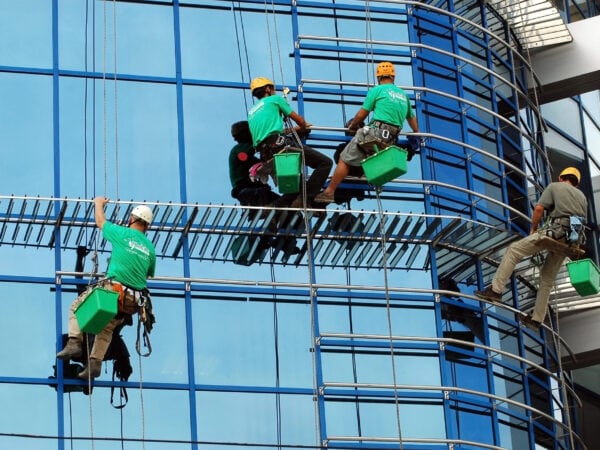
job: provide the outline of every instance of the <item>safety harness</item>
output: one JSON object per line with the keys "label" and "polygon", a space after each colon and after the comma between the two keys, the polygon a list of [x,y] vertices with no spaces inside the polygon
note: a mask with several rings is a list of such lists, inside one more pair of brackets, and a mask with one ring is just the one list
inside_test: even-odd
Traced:
{"label": "safety harness", "polygon": [[546,235],[556,240],[565,240],[570,245],[584,245],[586,240],[585,237],[585,230],[584,219],[579,216],[562,216],[560,217],[549,218],[543,228]]}

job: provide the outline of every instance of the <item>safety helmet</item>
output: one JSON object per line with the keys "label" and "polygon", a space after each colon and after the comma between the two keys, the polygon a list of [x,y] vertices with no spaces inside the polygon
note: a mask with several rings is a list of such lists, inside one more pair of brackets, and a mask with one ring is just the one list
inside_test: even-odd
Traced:
{"label": "safety helmet", "polygon": [[378,78],[384,76],[388,77],[395,76],[395,69],[392,63],[390,62],[382,62],[378,64],[376,71],[376,77]]}
{"label": "safety helmet", "polygon": [[263,77],[257,77],[252,80],[250,84],[250,89],[252,93],[255,89],[270,85],[274,85],[273,81],[267,78]]}
{"label": "safety helmet", "polygon": [[580,172],[577,168],[573,167],[568,167],[564,169],[563,170],[559,176],[562,177],[566,175],[572,175],[576,177],[577,178],[577,182],[579,183],[581,178]]}
{"label": "safety helmet", "polygon": [[143,221],[149,225],[151,224],[153,219],[153,215],[152,211],[148,206],[144,205],[138,205],[132,210],[131,215]]}

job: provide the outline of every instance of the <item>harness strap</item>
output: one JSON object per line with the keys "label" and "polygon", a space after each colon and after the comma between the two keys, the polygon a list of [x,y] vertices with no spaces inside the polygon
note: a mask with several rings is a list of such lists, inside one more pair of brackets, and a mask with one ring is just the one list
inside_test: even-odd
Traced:
{"label": "harness strap", "polygon": [[370,122],[372,126],[381,130],[383,139],[389,140],[391,141],[395,141],[400,131],[400,127],[386,123],[387,122],[377,121],[378,120]]}
{"label": "harness strap", "polygon": [[[116,405],[113,400],[114,392],[115,388],[114,383],[111,387],[111,392],[110,401],[112,406],[116,409],[122,409],[127,404],[128,400],[128,396],[127,391],[125,387],[119,387],[119,392],[120,404]],[[112,379],[113,383],[115,380],[116,370],[113,365],[113,370]]]}
{"label": "harness strap", "polygon": [[[152,348],[149,335],[155,321],[155,318],[152,311],[152,305],[150,297],[147,291],[143,291],[139,304],[138,322],[137,326],[136,349],[137,353],[142,357],[146,357],[150,355],[152,351]],[[142,341],[144,346],[148,349],[146,353],[142,353],[141,345]],[[142,329],[142,324],[143,326],[143,332]]]}

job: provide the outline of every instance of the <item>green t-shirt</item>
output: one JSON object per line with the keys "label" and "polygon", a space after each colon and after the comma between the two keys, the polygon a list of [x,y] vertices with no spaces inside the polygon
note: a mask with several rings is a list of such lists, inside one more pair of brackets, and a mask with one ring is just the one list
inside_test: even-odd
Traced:
{"label": "green t-shirt", "polygon": [[248,121],[253,140],[253,143],[255,147],[267,137],[272,134],[277,133],[282,133],[284,130],[282,115],[287,118],[292,112],[292,108],[283,97],[276,95],[272,95],[261,98],[251,109],[248,114]]}
{"label": "green t-shirt", "polygon": [[231,150],[229,156],[229,173],[232,189],[249,183],[249,169],[256,163],[260,162],[259,159],[254,156],[255,150],[250,144],[237,143]]}
{"label": "green t-shirt", "polygon": [[539,199],[538,204],[544,207],[549,213],[550,217],[555,218],[570,216],[576,216],[581,217],[585,220],[587,216],[587,199],[581,190],[573,186],[569,182],[551,182],[543,192]]}
{"label": "green t-shirt", "polygon": [[392,83],[388,83],[375,86],[369,90],[361,108],[373,113],[372,121],[381,121],[402,128],[405,119],[414,117],[414,112],[411,107],[409,100],[405,92],[399,87]]}
{"label": "green t-shirt", "polygon": [[155,250],[151,241],[140,231],[127,227],[117,225],[107,221],[102,228],[103,237],[112,244],[112,252],[106,276],[127,286],[137,290],[143,289],[147,286],[146,278],[154,276],[156,260]]}

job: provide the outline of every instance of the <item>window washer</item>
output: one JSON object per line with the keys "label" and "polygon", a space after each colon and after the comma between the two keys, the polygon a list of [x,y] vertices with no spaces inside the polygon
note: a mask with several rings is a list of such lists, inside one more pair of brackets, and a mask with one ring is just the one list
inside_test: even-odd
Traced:
{"label": "window washer", "polygon": [[280,195],[272,191],[271,187],[260,180],[251,180],[249,174],[250,169],[261,161],[255,155],[256,151],[252,144],[252,137],[250,133],[250,129],[247,121],[239,121],[231,125],[231,135],[237,143],[231,150],[229,156],[229,174],[232,187],[231,196],[239,201],[242,206],[262,206],[271,205],[279,199]]}
{"label": "window washer", "polygon": [[[114,224],[106,220],[104,209],[109,200],[103,197],[96,197],[94,201],[95,209],[94,216],[96,224],[102,231],[103,237],[113,245],[109,264],[105,279],[101,280],[98,284],[112,290],[123,290],[123,311],[118,314],[96,335],[88,363],[83,371],[77,375],[82,379],[95,378],[100,375],[102,362],[112,339],[114,329],[120,325],[129,318],[131,314],[137,312],[138,301],[147,287],[147,277],[154,277],[156,260],[154,245],[145,235],[153,219],[153,214],[150,208],[144,205],[137,206],[132,210],[127,227]],[[83,335],[74,312],[89,293],[89,289],[77,297],[70,307],[68,321],[68,341],[64,348],[57,355],[57,359],[68,360],[80,357],[83,352],[82,347]]]}
{"label": "window washer", "polygon": [[[536,244],[543,236],[548,236],[560,242],[578,246],[582,245],[585,241],[582,225],[578,233],[574,228],[578,227],[577,223],[584,223],[587,216],[587,199],[583,193],[578,187],[581,176],[579,170],[573,167],[567,167],[560,174],[557,182],[553,182],[546,187],[533,211],[531,231],[528,236],[513,243],[509,246],[499,265],[491,284],[482,291],[474,291],[475,296],[494,302],[502,303],[502,292],[516,265],[524,258],[540,252],[540,246]],[[557,274],[565,258],[564,254],[549,251],[540,271],[540,277],[533,314],[521,318],[523,324],[534,330],[538,330],[545,317],[550,293]],[[540,226],[545,212],[549,213],[549,218],[545,226]],[[578,236],[572,235],[573,230]]]}
{"label": "window washer", "polygon": [[[406,119],[413,132],[418,133],[419,129],[417,120],[406,93],[399,87],[394,84],[395,76],[395,69],[391,62],[382,62],[377,65],[376,74],[378,85],[370,89],[361,107],[349,125],[349,130],[357,130],[355,135],[342,152],[330,183],[324,191],[315,197],[315,202],[326,203],[332,203],[335,199],[334,194],[338,186],[349,173],[351,167],[361,166],[362,161],[374,151],[376,145],[380,150],[396,143],[396,139]],[[365,120],[371,111],[373,114],[372,119],[367,127],[359,128],[361,122]],[[417,137],[411,136],[411,140],[418,141]],[[410,147],[419,146],[412,142]]]}
{"label": "window washer", "polygon": [[[313,199],[321,191],[333,164],[331,159],[308,146],[292,141],[286,134],[282,117],[290,117],[297,125],[294,131],[301,136],[307,135],[310,131],[304,118],[293,110],[284,98],[276,94],[274,83],[269,79],[263,77],[253,78],[250,84],[251,94],[259,100],[249,111],[248,120],[254,146],[260,153],[262,163],[272,162],[273,155],[288,145],[295,147],[301,146],[306,165],[314,170],[306,182],[307,206],[311,208]],[[289,206],[296,208],[302,207],[304,203],[301,192]]]}
{"label": "window washer", "polygon": [[[259,160],[255,155],[256,151],[252,144],[252,138],[247,120],[232,124],[231,131],[232,136],[237,143],[231,150],[229,156],[229,171],[232,188],[231,195],[239,201],[242,206],[262,206],[289,207],[298,194],[290,194],[280,195],[274,192],[268,184],[258,179],[251,180],[250,170],[258,164],[260,164]],[[282,223],[280,214],[276,214],[268,227],[269,231],[276,234],[279,227],[286,227],[292,216],[286,214]],[[299,252],[296,239],[292,236],[285,240],[282,250],[287,257]],[[260,237],[259,250],[277,246],[277,240],[267,237]]]}

